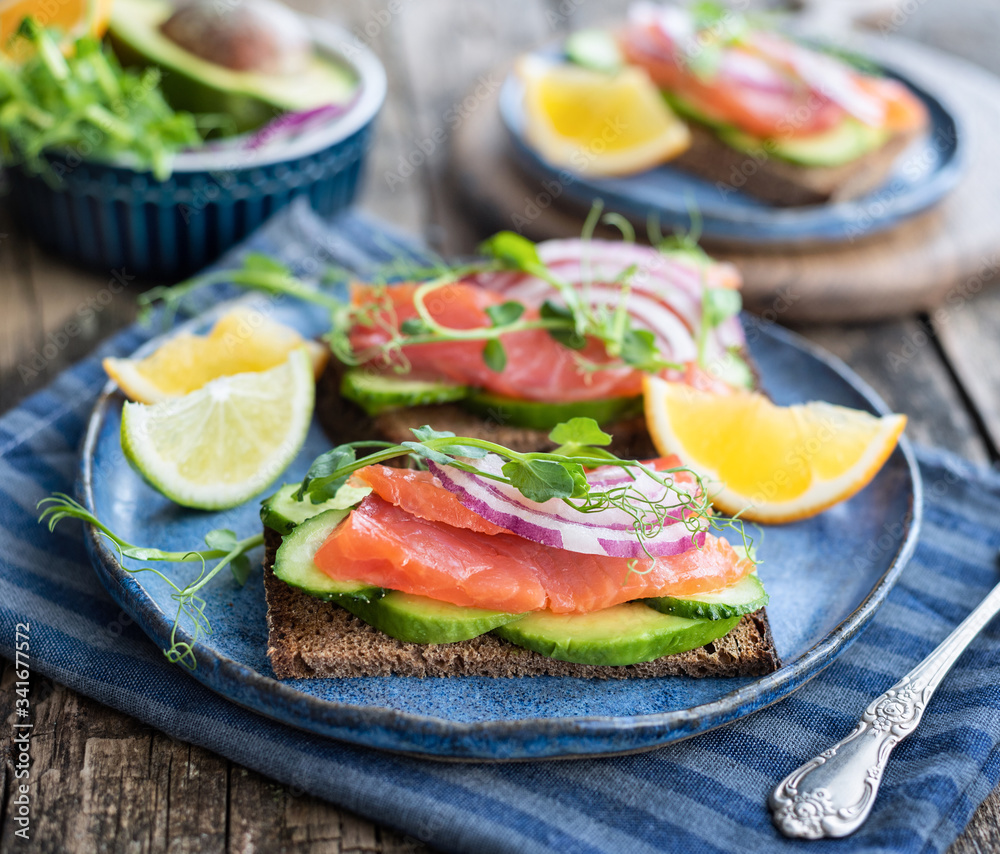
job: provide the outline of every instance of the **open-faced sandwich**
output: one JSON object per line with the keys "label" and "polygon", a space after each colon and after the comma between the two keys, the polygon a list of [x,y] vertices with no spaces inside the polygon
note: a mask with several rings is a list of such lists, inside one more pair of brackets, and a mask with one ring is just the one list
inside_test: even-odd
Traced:
{"label": "open-faced sandwich", "polygon": [[[630,8],[627,23],[615,30],[584,30],[569,36],[564,47],[568,62],[528,56],[517,67],[525,89],[526,136],[549,160],[574,170],[594,172],[594,163],[605,164],[607,174],[628,174],[670,159],[672,165],[695,173],[713,182],[723,195],[741,190],[776,205],[802,205],[859,197],[883,183],[900,152],[929,127],[928,109],[909,87],[874,68],[780,33],[764,19],[705,2],[683,6],[638,2]],[[634,140],[636,120],[630,106],[651,84],[658,88],[671,111],[689,123],[689,139],[658,160],[638,155],[649,149],[649,141]],[[594,137],[625,116],[630,118],[612,140]],[[605,150],[626,145],[635,150],[631,159],[618,152],[608,158]],[[605,112],[586,123],[576,116],[589,111]],[[664,135],[650,131],[650,140]]]}
{"label": "open-faced sandwich", "polygon": [[591,417],[614,435],[614,452],[631,457],[655,456],[642,415],[643,377],[652,374],[698,387],[725,391],[756,386],[738,313],[740,276],[732,265],[715,262],[693,246],[655,248],[622,241],[554,240],[536,244],[510,233],[501,233],[484,245],[491,258],[420,281],[384,285],[352,284],[349,306],[338,315],[331,340],[333,357],[317,393],[317,412],[334,442],[375,437],[398,443],[410,438],[410,428],[421,424],[491,439],[520,451],[550,448],[547,434],[557,424],[573,416]]}
{"label": "open-faced sandwich", "polygon": [[628,24],[617,37],[626,61],[645,68],[673,108],[690,120],[694,144],[675,162],[724,186],[728,185],[777,204],[795,205],[858,197],[883,182],[896,156],[928,125],[928,114],[922,102],[901,82],[858,69],[837,56],[816,49],[722,9],[701,17],[689,10],[640,2],[632,8]]}
{"label": "open-faced sandwich", "polygon": [[[435,676],[472,675],[494,677],[549,675],[613,678],[676,675],[707,676],[760,675],[778,667],[763,607],[768,600],[745,546],[738,550],[709,529],[718,526],[700,479],[673,457],[639,462],[618,460],[601,448],[612,440],[590,419],[574,419],[552,430],[553,453],[521,453],[481,440],[421,428],[412,431],[416,439],[355,460],[352,447],[342,446],[317,459],[304,483],[284,487],[263,504],[270,661],[278,677]],[[410,454],[426,466],[419,471],[380,464]]]}

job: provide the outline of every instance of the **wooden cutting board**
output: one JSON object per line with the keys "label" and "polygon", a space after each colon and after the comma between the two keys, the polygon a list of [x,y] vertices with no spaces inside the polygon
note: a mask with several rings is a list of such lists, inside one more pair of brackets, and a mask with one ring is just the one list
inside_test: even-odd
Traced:
{"label": "wooden cutting board", "polygon": [[[744,274],[746,307],[764,316],[785,322],[823,322],[868,320],[928,311],[978,293],[1000,270],[1000,80],[982,69],[948,54],[906,40],[859,33],[851,37],[851,48],[878,58],[941,96],[955,115],[964,144],[965,172],[957,188],[936,207],[886,232],[839,245],[752,250],[705,244],[714,257],[735,262]],[[477,109],[456,129],[452,141],[453,178],[472,215],[487,229],[512,228],[537,239],[579,235],[582,221],[578,210],[564,206],[513,164],[494,96]]]}

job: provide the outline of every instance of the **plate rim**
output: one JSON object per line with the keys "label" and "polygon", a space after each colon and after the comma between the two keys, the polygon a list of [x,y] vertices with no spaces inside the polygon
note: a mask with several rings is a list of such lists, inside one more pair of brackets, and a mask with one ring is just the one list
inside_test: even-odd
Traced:
{"label": "plate rim", "polygon": [[[928,135],[931,139],[943,133],[950,143],[947,157],[927,179],[901,195],[886,194],[891,182],[884,182],[860,198],[816,205],[781,207],[762,203],[762,207],[728,209],[725,201],[702,212],[702,240],[713,243],[736,246],[766,244],[770,250],[805,243],[821,246],[835,246],[884,231],[921,213],[942,199],[955,188],[964,173],[968,158],[962,120],[940,95],[931,91],[891,63],[866,58],[886,75],[901,81],[928,106],[932,120]],[[510,89],[518,85],[515,70],[511,68],[505,76],[500,88],[496,108],[518,164],[536,177],[550,179],[568,171],[574,179],[566,185],[566,197],[575,207],[587,208],[586,199],[599,198],[635,223],[644,226],[649,212],[655,210],[665,225],[675,220],[679,226],[690,221],[690,210],[649,205],[627,198],[617,191],[602,190],[593,183],[602,179],[578,174],[552,165],[527,142],[521,129],[512,125],[506,104],[511,98]],[[856,234],[846,234],[842,231],[860,214],[867,214],[872,222]],[[562,42],[541,46],[527,53],[531,56],[551,57]],[[876,217],[866,210],[877,203],[882,210]],[[947,122],[942,128],[935,120],[936,114]]]}
{"label": "plate rim", "polygon": [[[903,435],[898,445],[912,486],[906,534],[887,567],[862,602],[828,633],[789,664],[706,703],[670,711],[626,716],[590,715],[479,721],[454,721],[431,715],[322,699],[228,657],[199,640],[194,646],[197,668],[188,674],[229,701],[313,735],[412,756],[447,761],[518,761],[613,755],[650,750],[722,726],[785,698],[822,671],[856,638],[885,600],[916,548],[922,521],[922,481],[911,442]],[[85,545],[102,585],[161,650],[173,623],[132,574],[124,570],[96,526],[85,524]],[[823,363],[855,390],[881,415],[891,411],[878,394],[839,358],[788,329],[745,313],[741,317],[761,335],[771,336]],[[94,512],[94,453],[109,407],[124,399],[113,379],[104,385],[89,417],[80,453],[78,495],[86,510]],[[136,350],[134,356],[151,351],[169,337],[199,327],[238,303],[253,302],[255,295],[228,300],[155,337]],[[635,736],[639,745],[611,748],[600,743],[626,732]],[[558,739],[570,738],[579,750],[561,749]],[[373,739],[370,734],[381,726],[381,737]],[[182,630],[180,639],[190,641],[190,634]]]}

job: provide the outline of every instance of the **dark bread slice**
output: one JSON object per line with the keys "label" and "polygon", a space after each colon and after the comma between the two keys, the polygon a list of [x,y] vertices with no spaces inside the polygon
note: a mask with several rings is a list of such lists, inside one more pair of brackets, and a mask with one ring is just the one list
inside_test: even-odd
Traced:
{"label": "dark bread slice", "polygon": [[724,637],[703,647],[641,664],[615,667],[586,665],[557,661],[509,643],[489,634],[465,641],[447,644],[415,644],[401,642],[375,629],[337,605],[311,596],[278,580],[272,569],[275,554],[281,541],[280,535],[265,527],[264,583],[268,607],[268,656],[277,678],[342,678],[391,675],[429,677],[463,676],[520,677],[545,675],[613,679],[684,675],[698,677],[757,676],[772,672],[780,666],[764,609],[745,617]]}
{"label": "dark bread slice", "polygon": [[760,153],[752,154],[735,149],[726,144],[708,127],[690,121],[692,144],[688,150],[672,161],[671,165],[694,173],[714,183],[724,196],[736,191],[741,191],[778,206],[795,206],[847,200],[868,194],[884,182],[897,158],[910,143],[925,131],[919,130],[906,134],[895,134],[881,147],[843,165],[824,167],[805,167]]}

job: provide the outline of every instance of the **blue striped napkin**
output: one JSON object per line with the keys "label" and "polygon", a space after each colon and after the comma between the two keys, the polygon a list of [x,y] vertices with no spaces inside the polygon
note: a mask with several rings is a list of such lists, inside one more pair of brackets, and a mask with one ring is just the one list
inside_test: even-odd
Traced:
{"label": "blue striped napkin", "polygon": [[[995,561],[1000,541],[1000,477],[940,452],[920,452],[926,487],[925,532],[914,559],[866,632],[837,662],[788,699],[729,726],[653,752],[628,757],[505,765],[436,763],[365,750],[302,733],[228,703],[167,661],[106,595],[86,559],[81,527],[63,523],[52,536],[36,524],[35,502],[54,490],[70,491],[77,471],[77,450],[88,414],[104,380],[99,358],[131,352],[148,334],[136,327],[123,332],[0,420],[0,654],[14,658],[15,623],[30,623],[31,668],[170,734],[447,850],[477,852],[711,852],[836,851],[924,852],[945,850],[1000,779],[1000,621],[995,621],[972,645],[942,685],[916,734],[897,748],[870,821],[849,841],[802,843],[783,840],[772,827],[764,800],[778,779],[850,730],[867,703],[933,649],[1000,577]],[[329,227],[293,207],[250,240],[255,248],[281,247],[305,257],[336,259],[350,267],[363,267],[376,256],[399,251],[385,231],[352,214]]]}

